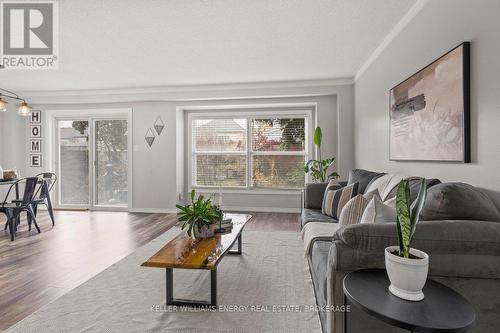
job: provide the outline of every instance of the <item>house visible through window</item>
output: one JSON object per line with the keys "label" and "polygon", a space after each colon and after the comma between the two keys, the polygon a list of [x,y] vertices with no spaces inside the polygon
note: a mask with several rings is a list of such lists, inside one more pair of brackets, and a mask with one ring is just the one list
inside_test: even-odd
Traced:
{"label": "house visible through window", "polygon": [[295,189],[303,187],[305,182],[304,165],[308,152],[306,139],[308,116],[304,115],[279,116],[266,114],[265,116],[259,115],[242,117],[234,116],[216,116],[196,115],[190,118],[191,134],[192,134],[191,147],[192,154],[191,158],[192,178],[191,182],[193,187],[253,188]]}

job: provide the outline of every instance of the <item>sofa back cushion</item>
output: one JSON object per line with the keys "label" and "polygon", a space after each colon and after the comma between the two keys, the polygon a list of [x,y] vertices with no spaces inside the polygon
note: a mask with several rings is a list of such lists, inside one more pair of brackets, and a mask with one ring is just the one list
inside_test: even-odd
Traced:
{"label": "sofa back cushion", "polygon": [[[412,202],[417,198],[419,190],[420,190],[421,178],[419,177],[412,177],[408,179],[409,181],[410,198],[410,202]],[[426,179],[425,181],[427,190],[431,187],[441,183],[442,182],[438,179],[432,178],[430,179]],[[393,187],[385,199],[386,200],[392,199],[392,198],[396,197],[397,191],[398,186]]]}
{"label": "sofa back cushion", "polygon": [[353,183],[358,183],[358,193],[363,194],[365,193],[365,190],[367,186],[372,180],[381,176],[385,174],[385,173],[374,172],[362,169],[354,169],[349,172],[348,183],[348,185],[355,184]]}
{"label": "sofa back cushion", "polygon": [[339,189],[334,186],[334,184],[328,186],[324,196],[322,208],[322,213],[331,217],[335,219],[339,219],[341,212],[343,208],[351,198],[355,197],[358,193],[358,183],[353,183],[355,184],[348,185]]}
{"label": "sofa back cushion", "polygon": [[444,183],[433,186],[428,189],[427,198],[421,214],[421,220],[475,220],[500,222],[500,214],[492,201],[488,196],[471,185],[463,183]]}
{"label": "sofa back cushion", "polygon": [[304,201],[304,207],[310,209],[316,209],[321,210],[322,206],[323,198],[328,183],[306,183],[304,194],[305,194]]}

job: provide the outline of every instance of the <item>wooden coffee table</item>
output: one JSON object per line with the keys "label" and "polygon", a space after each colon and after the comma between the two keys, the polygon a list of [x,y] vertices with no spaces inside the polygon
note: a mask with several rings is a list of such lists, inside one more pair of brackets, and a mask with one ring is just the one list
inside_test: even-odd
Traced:
{"label": "wooden coffee table", "polygon": [[[160,250],[140,266],[149,267],[166,268],[166,304],[178,306],[210,307],[217,305],[217,267],[222,258],[227,254],[241,255],[242,251],[242,232],[245,225],[251,218],[251,215],[241,214],[226,214],[225,218],[232,218],[233,224],[232,230],[221,234],[215,234],[214,237],[202,239],[194,239],[183,232],[170,241]],[[197,269],[210,270],[211,276],[211,297],[209,301],[181,299],[173,297],[173,268],[178,269]],[[230,249],[235,245],[237,240],[238,249],[235,251]]]}

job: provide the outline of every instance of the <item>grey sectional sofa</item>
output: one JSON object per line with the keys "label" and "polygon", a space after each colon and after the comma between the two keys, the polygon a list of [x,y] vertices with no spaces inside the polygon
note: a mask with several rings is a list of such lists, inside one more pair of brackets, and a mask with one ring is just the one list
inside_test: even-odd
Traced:
{"label": "grey sectional sofa", "polygon": [[[435,179],[427,180],[428,196],[412,246],[430,254],[430,265],[429,278],[439,281],[456,290],[467,298],[476,309],[478,320],[473,332],[489,333],[500,332],[500,213],[488,196],[470,185],[461,183],[441,183]],[[366,268],[384,268],[384,247],[398,244],[397,232],[395,223],[364,224],[352,225],[340,228],[336,220],[321,214],[321,205],[326,183],[320,184],[308,184],[305,189],[304,207],[302,213],[302,225],[304,233],[313,233],[309,237],[312,241],[307,255],[317,302],[320,307],[344,305],[342,285],[344,276],[351,271]],[[387,325],[353,308],[349,315],[349,332],[405,332]],[[320,311],[320,316],[323,332],[343,333],[344,318],[342,312]],[[358,182],[360,188],[363,192],[369,183],[385,174],[356,169],[351,172],[347,183]],[[331,234],[313,235],[316,227],[331,228]],[[415,198],[419,187],[411,183],[411,196]],[[386,200],[395,195],[395,190],[387,190]]]}

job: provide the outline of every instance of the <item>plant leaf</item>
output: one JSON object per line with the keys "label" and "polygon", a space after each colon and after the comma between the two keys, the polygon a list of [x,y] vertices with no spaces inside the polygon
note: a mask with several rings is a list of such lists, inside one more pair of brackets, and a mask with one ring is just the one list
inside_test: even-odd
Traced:
{"label": "plant leaf", "polygon": [[321,127],[317,126],[314,133],[314,144],[319,148],[321,148],[322,138],[322,134]]}
{"label": "plant leaf", "polygon": [[398,235],[399,243],[399,255],[401,256],[403,254],[402,237],[401,225],[400,224],[399,218],[397,215],[397,224],[396,222]]}
{"label": "plant leaf", "polygon": [[337,172],[331,172],[333,173],[329,174],[328,179],[337,178],[341,177],[340,176]]}
{"label": "plant leaf", "polygon": [[422,179],[420,186],[419,192],[417,198],[413,204],[412,203],[411,218],[411,225],[410,242],[416,229],[417,224],[418,224],[421,211],[423,208],[425,203],[427,192],[426,184],[425,183],[425,179]]}
{"label": "plant leaf", "polygon": [[396,205],[397,217],[397,222],[399,226],[401,233],[399,241],[400,243],[400,250],[405,258],[409,258],[409,254],[411,233],[411,215],[409,203],[409,185],[407,180],[402,180],[399,185],[397,191]]}

